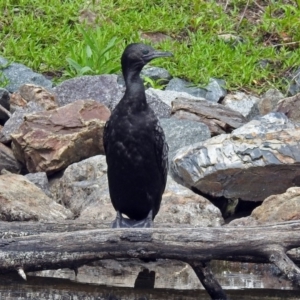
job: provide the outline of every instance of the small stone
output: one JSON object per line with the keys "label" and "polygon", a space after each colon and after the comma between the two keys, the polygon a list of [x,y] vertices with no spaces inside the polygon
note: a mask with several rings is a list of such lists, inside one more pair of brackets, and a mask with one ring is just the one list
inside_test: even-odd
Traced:
{"label": "small stone", "polygon": [[187,119],[193,121],[197,121],[203,123],[207,125],[210,131],[212,136],[225,133],[230,132],[234,129],[239,127],[245,124],[246,120],[240,113],[235,111],[220,104],[205,100],[201,101],[197,101],[181,98],[179,98],[172,102],[172,116],[179,119]]}
{"label": "small stone", "polygon": [[300,68],[299,68],[290,76],[289,81],[290,79],[290,85],[288,90],[288,94],[291,96],[296,95],[298,93],[300,93]]}
{"label": "small stone", "polygon": [[23,108],[27,105],[27,101],[20,96],[19,92],[15,92],[11,94],[10,100],[11,110],[10,108],[11,113],[13,113],[15,112],[17,108]]}
{"label": "small stone", "polygon": [[295,95],[287,98],[281,99],[277,104],[277,105],[274,110],[278,112],[283,113],[291,120],[295,122],[300,122],[300,93],[299,93]]}
{"label": "small stone", "polygon": [[249,95],[242,92],[236,92],[238,93],[229,94],[226,96],[222,102],[223,105],[231,109],[240,113],[248,120],[252,120],[255,116],[259,115],[258,104],[260,100],[259,98],[252,95]]}
{"label": "small stone", "polygon": [[159,99],[170,107],[172,107],[172,102],[177,99],[175,98],[180,98],[191,99],[195,101],[199,101],[206,100],[203,98],[198,98],[191,95],[185,92],[180,92],[168,90],[162,90],[150,88],[146,90],[146,97],[151,96],[159,98]]}
{"label": "small stone", "polygon": [[215,102],[219,102],[222,98],[224,98],[226,94],[226,90],[224,89],[225,83],[225,81],[217,79],[211,78],[208,84],[208,85],[203,88],[197,87],[198,86],[193,86],[193,84],[184,80],[177,78],[173,78],[169,83],[167,86],[165,90],[171,90],[181,92],[185,92],[194,96],[198,98],[204,98],[209,101]]}
{"label": "small stone", "polygon": [[26,85],[22,85],[19,89],[19,93],[22,98],[23,99],[27,102],[34,101],[32,102],[36,102],[39,104],[46,110],[57,108],[57,102],[56,95],[55,95],[44,88],[43,87],[31,84],[24,84]]}
{"label": "small stone", "polygon": [[275,89],[269,89],[266,93],[262,95],[261,99],[258,103],[258,108],[261,115],[264,115],[269,113],[275,109],[279,101],[284,98],[284,96],[279,90]]}

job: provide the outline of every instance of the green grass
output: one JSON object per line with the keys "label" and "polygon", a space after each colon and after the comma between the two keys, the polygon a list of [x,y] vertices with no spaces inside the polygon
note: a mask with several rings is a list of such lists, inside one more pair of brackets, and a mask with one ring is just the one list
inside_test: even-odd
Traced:
{"label": "green grass", "polygon": [[[284,76],[300,65],[300,0],[259,1],[231,0],[225,8],[226,1],[176,0],[110,0],[92,1],[74,0],[70,1],[48,0],[5,0],[0,2],[0,54],[11,61],[20,62],[39,72],[51,72],[57,75],[64,75],[59,80],[84,74],[97,74],[118,72],[120,68],[119,58],[126,44],[141,41],[141,34],[159,32],[168,35],[169,39],[159,43],[155,47],[174,52],[174,59],[154,61],[154,64],[167,68],[172,75],[186,79],[203,86],[210,77],[225,79],[229,90],[241,89],[260,93],[272,87],[278,88],[285,93],[288,86]],[[225,41],[219,38],[219,34],[229,34],[242,38],[243,42]],[[85,15],[93,16],[90,24],[80,22],[80,16]],[[261,60],[268,62],[266,67],[261,66]]]}

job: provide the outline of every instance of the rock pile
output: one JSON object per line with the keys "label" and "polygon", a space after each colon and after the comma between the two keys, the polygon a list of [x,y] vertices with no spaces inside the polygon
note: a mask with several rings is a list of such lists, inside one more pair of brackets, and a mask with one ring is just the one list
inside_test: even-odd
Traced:
{"label": "rock pile", "polygon": [[[298,110],[299,94],[286,98],[278,91],[270,91],[260,97],[239,92],[227,94],[224,81],[212,78],[206,88],[198,88],[183,80],[171,76],[166,70],[159,68],[148,68],[144,75],[157,80],[162,79],[167,86],[165,90],[146,89],[147,100],[161,120],[170,148],[169,158],[171,166],[170,173],[179,185],[169,175],[160,213],[155,222],[164,222],[208,226],[221,226],[224,222],[219,210],[208,199],[219,207],[224,207],[224,203],[238,203],[242,201],[250,201],[261,202],[273,195],[285,193],[287,189],[298,186],[300,182],[300,129],[298,123]],[[4,67],[3,72],[9,81],[8,87],[0,89],[0,122],[2,126],[0,133],[0,179],[21,182],[16,186],[23,186],[28,180],[43,189],[43,196],[57,204],[64,213],[52,218],[72,218],[80,220],[97,220],[109,221],[113,219],[115,213],[110,203],[107,184],[105,159],[102,141],[103,128],[110,113],[124,93],[124,83],[122,77],[115,75],[85,76],[64,81],[54,88],[52,82],[42,76],[19,64],[6,65],[6,60],[1,57],[0,62]],[[45,220],[51,216],[30,214],[30,209],[25,213],[26,208],[18,206],[12,195],[10,200],[5,203],[12,207],[1,205],[0,216],[3,220]],[[269,200],[255,210],[267,211]],[[281,217],[285,220],[299,216],[299,212],[289,217]],[[284,198],[287,206],[289,202],[288,196]],[[271,222],[273,217],[269,216],[266,222]],[[28,189],[27,194],[29,198],[32,189]],[[8,216],[10,210],[13,216]]]}
{"label": "rock pile", "polygon": [[[160,211],[154,223],[186,224],[190,226],[221,226],[225,223],[223,218],[225,211],[231,211],[233,220],[229,225],[240,226],[300,219],[300,146],[299,105],[300,94],[293,94],[286,99],[279,91],[271,90],[260,97],[239,92],[227,94],[224,81],[212,78],[206,88],[198,88],[183,80],[171,77],[165,69],[149,68],[144,75],[157,80],[159,75],[167,85],[165,90],[146,89],[147,100],[161,120],[170,149],[169,158],[171,167]],[[56,221],[70,219],[82,222],[98,221],[111,222],[115,217],[115,212],[110,202],[106,175],[107,169],[102,142],[103,127],[113,109],[124,93],[123,79],[116,75],[85,76],[64,81],[54,88],[52,82],[22,65],[14,63],[5,68],[6,60],[0,57],[0,65],[4,66],[3,72],[9,81],[8,86],[0,89],[0,199],[0,221]],[[194,276],[190,268],[182,263],[166,262],[173,277],[184,271],[185,276]],[[243,203],[256,202],[257,207],[244,218],[237,218],[238,208]],[[100,264],[108,263],[113,270],[114,262],[104,261]],[[137,273],[144,263],[138,263]],[[293,87],[293,91],[298,91],[298,87]]]}

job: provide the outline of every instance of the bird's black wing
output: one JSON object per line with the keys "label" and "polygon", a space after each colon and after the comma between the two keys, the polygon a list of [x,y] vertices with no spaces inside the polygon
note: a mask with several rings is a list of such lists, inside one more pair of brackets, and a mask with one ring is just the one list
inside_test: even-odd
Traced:
{"label": "bird's black wing", "polygon": [[155,137],[155,146],[156,156],[157,162],[161,172],[160,172],[163,176],[164,183],[163,190],[165,189],[166,181],[167,181],[168,167],[168,152],[169,148],[165,138],[165,135],[163,130],[158,120],[155,129],[154,135]]}

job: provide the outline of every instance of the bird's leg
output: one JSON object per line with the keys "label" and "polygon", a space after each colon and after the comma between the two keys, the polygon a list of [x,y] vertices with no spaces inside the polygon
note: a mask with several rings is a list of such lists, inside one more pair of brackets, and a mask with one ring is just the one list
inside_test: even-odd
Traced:
{"label": "bird's leg", "polygon": [[115,220],[112,222],[111,227],[112,228],[122,228],[122,216],[120,212],[118,211],[117,210],[117,215]]}
{"label": "bird's leg", "polygon": [[148,215],[145,219],[139,221],[125,218],[123,218],[121,213],[118,211],[117,210],[117,215],[115,220],[112,223],[111,228],[149,228],[153,227],[153,223],[152,219],[153,213],[151,209]]}
{"label": "bird's leg", "polygon": [[136,228],[149,228],[153,227],[153,223],[152,219],[153,213],[151,209],[148,215],[145,219],[138,221],[134,221],[133,226],[131,227]]}

